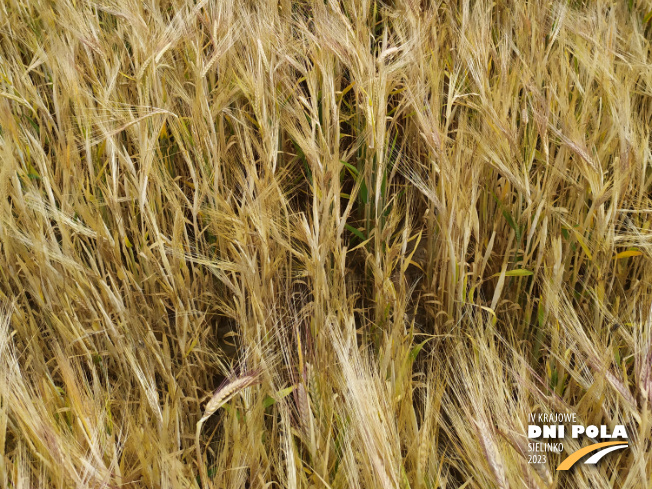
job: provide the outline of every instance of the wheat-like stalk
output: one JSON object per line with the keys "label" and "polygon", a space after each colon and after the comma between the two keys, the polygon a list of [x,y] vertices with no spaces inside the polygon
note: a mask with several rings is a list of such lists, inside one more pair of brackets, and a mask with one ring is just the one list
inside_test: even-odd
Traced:
{"label": "wheat-like stalk", "polygon": [[473,420],[473,421],[483,454],[494,476],[496,484],[502,489],[508,489],[509,487],[505,476],[504,465],[500,458],[500,453],[493,437],[493,433],[489,429],[487,423],[481,418]]}
{"label": "wheat-like stalk", "polygon": [[[652,479],[652,456],[647,441],[652,415],[652,7],[650,0],[277,0],[73,0],[1,0],[0,5],[0,303],[11,303],[11,309],[0,308],[0,487],[121,487],[159,489],[270,487],[288,489],[506,487],[647,487]],[[625,425],[629,447],[606,457],[595,466],[555,471],[563,455],[549,452],[546,464],[527,464],[530,413],[571,413],[595,425]],[[257,369],[233,375],[199,408],[195,402],[238,364]],[[202,429],[219,412],[215,444]],[[565,452],[590,442],[583,437],[564,441]],[[222,409],[235,398],[245,409]]]}
{"label": "wheat-like stalk", "polygon": [[245,374],[227,383],[215,391],[213,395],[208,402],[204,410],[204,414],[196,424],[195,445],[197,461],[202,482],[202,487],[208,487],[207,482],[208,481],[205,464],[203,462],[200,445],[200,437],[201,429],[205,421],[217,411],[222,406],[244,389],[259,382],[259,376],[256,374]]}

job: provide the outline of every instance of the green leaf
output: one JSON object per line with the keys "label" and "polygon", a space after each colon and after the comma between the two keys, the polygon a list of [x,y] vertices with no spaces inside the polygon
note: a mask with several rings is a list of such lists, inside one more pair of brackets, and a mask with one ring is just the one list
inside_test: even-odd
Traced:
{"label": "green leaf", "polygon": [[426,343],[432,338],[429,338],[414,347],[411,351],[409,355],[409,362],[412,363],[416,358],[418,354]]}
{"label": "green leaf", "polygon": [[291,386],[281,390],[277,392],[275,397],[268,396],[263,400],[263,404],[264,408],[268,408],[278,401],[284,398],[288,395],[294,390],[295,386]]}
{"label": "green leaf", "polygon": [[361,184],[360,188],[359,193],[360,198],[363,203],[366,204],[368,203],[368,192],[367,187],[364,181]]}
{"label": "green leaf", "polygon": [[266,396],[264,400],[263,401],[263,406],[265,409],[273,405],[276,401],[275,399],[270,396]]}
{"label": "green leaf", "polygon": [[[533,272],[529,270],[525,269],[516,269],[505,272],[505,276],[508,277],[515,277],[528,276],[533,275]],[[491,276],[494,277],[498,277],[502,274],[501,273],[497,273]]]}
{"label": "green leaf", "polygon": [[516,269],[514,270],[506,271],[505,276],[512,277],[528,276],[533,275],[533,272],[529,270],[525,269]]}
{"label": "green leaf", "polygon": [[366,238],[363,233],[359,230],[355,228],[348,224],[345,224],[346,229],[353,233],[356,236],[363,241],[367,239]]}
{"label": "green leaf", "polygon": [[652,10],[646,14],[643,20],[644,24],[646,24],[650,22],[651,19],[652,21]]}
{"label": "green leaf", "polygon": [[502,213],[504,217],[507,221],[510,226],[514,231],[516,236],[517,241],[520,241],[521,237],[521,233],[519,228],[516,224],[513,218],[509,212],[505,209]]}
{"label": "green leaf", "polygon": [[347,169],[348,169],[352,176],[357,179],[359,173],[357,168],[346,161],[340,160],[340,163]]}
{"label": "green leaf", "polygon": [[510,212],[508,211],[494,192],[491,192],[491,195],[502,211],[502,215],[506,220],[511,228],[514,230],[517,242],[520,242],[521,238],[521,230],[514,220]]}

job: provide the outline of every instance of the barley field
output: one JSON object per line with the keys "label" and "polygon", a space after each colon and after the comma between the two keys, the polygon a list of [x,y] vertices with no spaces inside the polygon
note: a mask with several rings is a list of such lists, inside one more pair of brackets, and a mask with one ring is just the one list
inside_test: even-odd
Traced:
{"label": "barley field", "polygon": [[[652,480],[652,0],[300,0],[3,0],[0,6],[0,488],[295,489],[651,488]],[[578,424],[625,428],[628,446],[595,463],[557,471],[560,461],[590,441],[566,437],[563,450],[533,464],[531,442],[527,432],[531,415],[573,414]]]}

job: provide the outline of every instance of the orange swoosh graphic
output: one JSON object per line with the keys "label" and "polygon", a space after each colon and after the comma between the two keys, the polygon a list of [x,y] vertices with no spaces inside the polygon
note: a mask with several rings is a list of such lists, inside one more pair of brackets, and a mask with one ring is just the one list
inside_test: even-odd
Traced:
{"label": "orange swoosh graphic", "polygon": [[606,442],[594,444],[588,446],[576,451],[570,455],[558,466],[556,470],[567,470],[571,468],[578,460],[587,454],[605,447],[616,445],[627,445],[626,442],[617,442]]}

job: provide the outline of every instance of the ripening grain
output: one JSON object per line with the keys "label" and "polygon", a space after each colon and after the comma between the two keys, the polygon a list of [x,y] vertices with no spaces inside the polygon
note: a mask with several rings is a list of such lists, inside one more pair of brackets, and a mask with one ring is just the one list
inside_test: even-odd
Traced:
{"label": "ripening grain", "polygon": [[[0,488],[360,488],[641,488],[651,485],[652,312],[652,71],[651,67],[652,5],[651,1],[373,0],[232,1],[228,0],[6,0],[0,3]],[[583,424],[627,426],[629,446],[596,464],[560,473],[556,465],[580,444],[576,439],[541,465],[528,464],[528,413],[574,413]]]}

